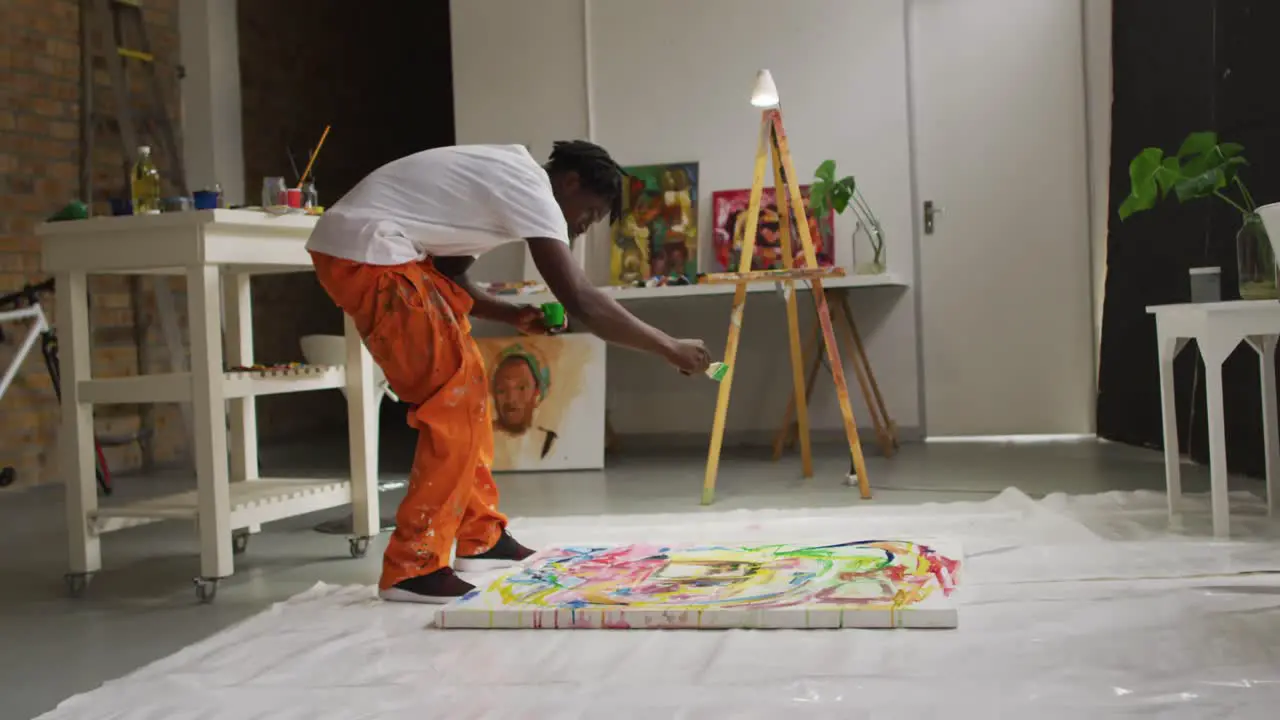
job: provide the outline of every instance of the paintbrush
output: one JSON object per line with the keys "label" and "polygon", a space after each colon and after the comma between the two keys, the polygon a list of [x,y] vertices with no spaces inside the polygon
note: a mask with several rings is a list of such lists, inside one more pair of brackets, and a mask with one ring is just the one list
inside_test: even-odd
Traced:
{"label": "paintbrush", "polygon": [[729,365],[722,362],[713,362],[705,372],[706,376],[715,381],[719,382],[723,380],[729,370]]}
{"label": "paintbrush", "polygon": [[317,145],[310,158],[305,170],[300,177],[297,185],[297,189],[301,189],[303,184],[310,173],[317,157],[330,131],[331,126],[327,125]]}

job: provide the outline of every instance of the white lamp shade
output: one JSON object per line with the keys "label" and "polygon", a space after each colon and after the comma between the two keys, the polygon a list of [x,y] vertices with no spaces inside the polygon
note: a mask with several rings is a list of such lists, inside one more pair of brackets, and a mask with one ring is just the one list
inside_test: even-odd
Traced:
{"label": "white lamp shade", "polygon": [[770,71],[762,68],[758,73],[751,99],[751,104],[755,107],[762,109],[776,107],[779,103],[779,98],[777,88]]}

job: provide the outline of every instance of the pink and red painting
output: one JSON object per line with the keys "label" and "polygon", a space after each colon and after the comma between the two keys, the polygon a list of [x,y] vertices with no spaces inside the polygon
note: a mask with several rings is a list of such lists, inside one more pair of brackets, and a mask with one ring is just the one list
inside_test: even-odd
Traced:
{"label": "pink and red painting", "polygon": [[[712,196],[713,244],[718,271],[738,271],[751,190],[715,191]],[[780,244],[780,220],[774,188],[763,188],[758,227],[751,270],[780,269],[784,267]],[[834,265],[834,211],[821,218],[810,217],[808,209],[809,186],[801,186],[801,192],[805,205],[805,213],[819,266],[828,267]],[[797,228],[792,222],[791,243],[795,267],[806,267]]]}

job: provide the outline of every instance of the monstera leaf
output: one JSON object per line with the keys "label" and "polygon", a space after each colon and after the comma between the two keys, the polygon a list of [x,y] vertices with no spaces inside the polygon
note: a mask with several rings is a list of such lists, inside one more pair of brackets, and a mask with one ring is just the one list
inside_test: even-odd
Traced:
{"label": "monstera leaf", "polygon": [[856,181],[853,176],[848,176],[837,181],[835,177],[836,167],[834,160],[825,160],[815,172],[815,179],[810,188],[810,198],[809,207],[815,216],[822,217],[833,210],[838,214],[843,214],[849,206],[857,189]]}
{"label": "monstera leaf", "polygon": [[1159,200],[1163,200],[1182,178],[1178,158],[1166,158],[1163,151],[1158,148],[1146,148],[1130,163],[1131,193],[1119,209],[1121,219],[1126,219],[1134,213],[1154,208]]}
{"label": "monstera leaf", "polygon": [[[1239,176],[1240,170],[1249,165],[1243,156],[1244,147],[1234,143],[1221,143],[1216,132],[1194,132],[1185,139],[1175,156],[1168,156],[1159,148],[1145,148],[1130,164],[1131,192],[1119,209],[1119,216],[1124,220],[1136,213],[1154,208],[1159,201],[1165,199],[1172,191],[1181,202],[1217,196],[1245,214],[1252,211],[1253,202]],[[1243,203],[1237,203],[1224,193],[1233,186],[1239,189]]]}

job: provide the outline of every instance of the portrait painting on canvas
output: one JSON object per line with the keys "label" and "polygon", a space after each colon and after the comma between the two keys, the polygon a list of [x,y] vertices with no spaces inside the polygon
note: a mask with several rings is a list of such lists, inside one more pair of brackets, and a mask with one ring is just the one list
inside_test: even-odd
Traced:
{"label": "portrait painting on canvas", "polygon": [[603,467],[604,423],[604,343],[591,335],[562,335],[542,337],[488,338],[477,340],[484,358],[491,401],[490,408],[494,441],[493,471],[591,469]]}

